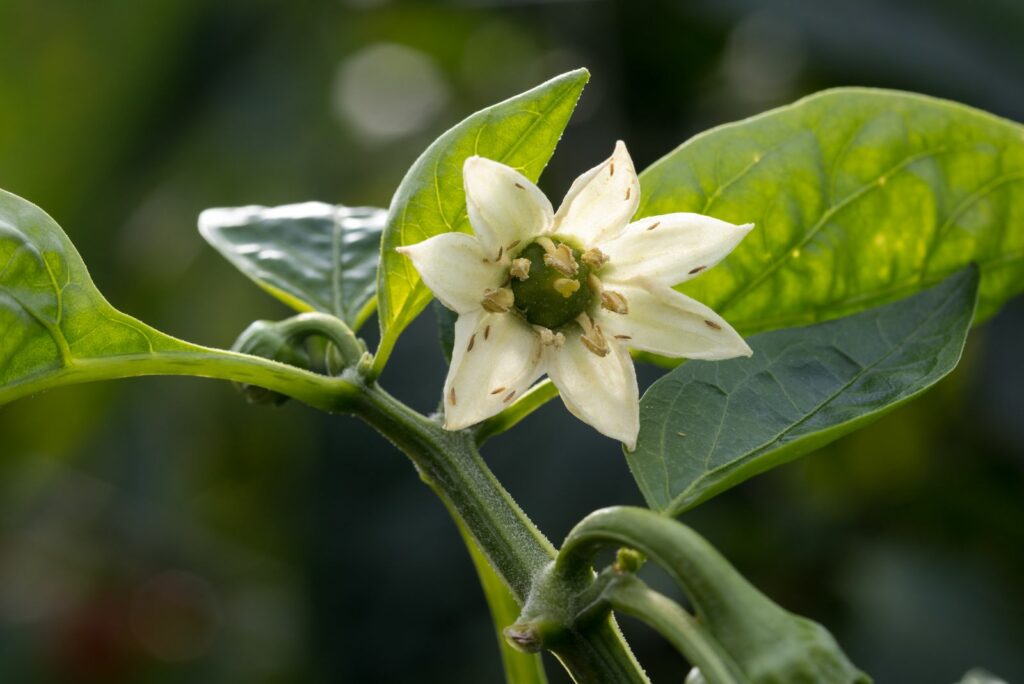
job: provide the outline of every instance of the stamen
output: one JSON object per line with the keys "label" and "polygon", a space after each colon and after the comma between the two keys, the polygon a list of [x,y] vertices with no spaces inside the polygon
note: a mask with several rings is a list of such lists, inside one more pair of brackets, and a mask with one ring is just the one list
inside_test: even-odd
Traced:
{"label": "stamen", "polygon": [[580,336],[580,340],[588,350],[600,357],[606,356],[610,350],[600,327],[594,324],[586,314],[582,314],[576,319],[583,329],[584,333]]}
{"label": "stamen", "polygon": [[514,295],[511,289],[503,287],[502,288],[485,290],[484,297],[481,303],[482,307],[487,311],[493,313],[506,313],[510,310],[514,303]]}
{"label": "stamen", "polygon": [[700,272],[706,269],[707,267],[703,265],[692,269],[687,273],[691,275],[692,275]]}
{"label": "stamen", "polygon": [[476,334],[474,333],[471,337],[468,344],[467,348],[467,352],[471,352],[473,349],[475,344]]}
{"label": "stamen", "polygon": [[572,277],[576,275],[579,269],[579,265],[574,258],[570,247],[564,243],[559,245],[553,252],[547,252],[543,258],[546,265],[557,270],[567,277]]}
{"label": "stamen", "polygon": [[526,281],[529,277],[529,273],[531,266],[531,261],[525,258],[512,259],[510,271],[511,276],[521,281]]}
{"label": "stamen", "polygon": [[600,294],[603,290],[603,284],[598,276],[591,272],[588,276],[588,284],[591,289],[594,293]]}
{"label": "stamen", "polygon": [[573,295],[580,287],[579,281],[567,278],[557,278],[552,284],[553,288],[566,299]]}
{"label": "stamen", "polygon": [[581,257],[582,261],[590,267],[594,269],[599,269],[608,262],[609,257],[596,247],[588,250]]}
{"label": "stamen", "polygon": [[544,249],[545,253],[550,255],[555,253],[557,248],[556,247],[551,239],[545,236],[540,237],[536,238],[535,242],[540,245]]}
{"label": "stamen", "polygon": [[704,320],[704,323],[709,327],[715,330],[722,330],[722,326],[712,321],[708,320]]}
{"label": "stamen", "polygon": [[560,332],[556,333],[547,328],[539,326],[534,326],[535,330],[537,330],[540,336],[540,341],[543,346],[552,346],[556,348],[561,348],[565,342],[565,336]]}
{"label": "stamen", "polygon": [[495,389],[490,392],[491,395],[495,395],[505,391],[507,389],[504,385]]}
{"label": "stamen", "polygon": [[603,308],[617,314],[628,314],[629,309],[627,299],[621,293],[613,291],[607,290],[601,293],[601,304]]}

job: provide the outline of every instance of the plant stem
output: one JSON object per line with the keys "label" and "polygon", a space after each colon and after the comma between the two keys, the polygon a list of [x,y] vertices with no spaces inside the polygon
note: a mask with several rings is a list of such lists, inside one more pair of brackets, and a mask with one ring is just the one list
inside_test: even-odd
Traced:
{"label": "plant stem", "polygon": [[[555,549],[501,485],[476,451],[474,435],[470,431],[447,432],[437,423],[414,411],[385,392],[375,384],[363,385],[353,410],[409,457],[423,479],[455,514],[520,604],[525,601],[535,579],[555,557]],[[648,682],[612,621],[608,618],[585,632],[573,632],[553,651],[577,682],[589,684],[639,684]]]}
{"label": "plant stem", "polygon": [[603,596],[612,610],[635,617],[647,623],[666,638],[693,666],[699,668],[707,684],[741,684],[749,681],[718,644],[687,611],[667,597],[651,589],[633,575],[624,575],[612,582],[605,590]]}

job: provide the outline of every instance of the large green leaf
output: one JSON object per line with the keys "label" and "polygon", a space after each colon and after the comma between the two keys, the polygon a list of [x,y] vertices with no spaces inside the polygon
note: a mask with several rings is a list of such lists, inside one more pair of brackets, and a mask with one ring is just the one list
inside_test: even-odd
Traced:
{"label": "large green leaf", "polygon": [[707,214],[737,223],[754,222],[757,227],[721,265],[680,288],[722,314],[744,334],[839,317],[905,296],[933,284],[974,261],[982,270],[978,317],[991,316],[1009,297],[1024,290],[1024,127],[957,103],[912,94],[858,88],[825,91],[789,106],[697,135],[641,174],[642,198],[640,216],[686,211]]}
{"label": "large green leaf", "polygon": [[340,408],[352,390],[347,382],[310,373],[294,367],[248,355],[198,346],[172,338],[113,308],[96,289],[78,252],[57,224],[36,205],[0,189],[0,404],[56,386],[88,381],[156,374],[191,375],[226,379],[274,390],[323,408]]}
{"label": "large green leaf", "polygon": [[427,148],[406,174],[391,203],[382,242],[381,265],[378,276],[379,315],[382,335],[376,358],[376,370],[382,369],[399,334],[423,309],[430,300],[431,295],[408,260],[395,251],[396,247],[417,243],[437,234],[452,231],[470,232],[462,181],[462,167],[466,158],[476,155],[499,161],[516,169],[532,180],[537,179],[550,158],[590,74],[581,69],[564,74],[510,99],[475,113],[445,133]]}
{"label": "large green leaf", "polygon": [[353,208],[316,202],[270,207],[209,208],[200,215],[199,229],[204,238],[243,273],[276,298],[300,312],[317,311],[334,315],[356,330],[373,311],[380,243],[386,212],[375,208]]}
{"label": "large green leaf", "polygon": [[749,339],[754,356],[721,362],[690,361],[653,383],[640,402],[641,426],[636,450],[628,455],[629,466],[650,507],[674,516],[754,475],[805,454],[885,414],[933,385],[957,365],[974,312],[978,289],[978,269],[970,267],[933,288],[899,301],[837,320],[802,328],[765,333]]}

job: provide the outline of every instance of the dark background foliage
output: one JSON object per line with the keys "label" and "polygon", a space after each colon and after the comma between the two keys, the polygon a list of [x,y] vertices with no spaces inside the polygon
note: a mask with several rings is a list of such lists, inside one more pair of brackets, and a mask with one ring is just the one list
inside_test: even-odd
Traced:
{"label": "dark background foliage", "polygon": [[[99,286],[118,307],[185,339],[227,347],[250,320],[287,314],[204,245],[194,227],[203,207],[319,200],[384,206],[408,165],[433,137],[468,113],[570,68],[586,64],[594,77],[541,185],[557,200],[575,175],[607,155],[616,137],[627,140],[640,169],[704,127],[745,116],[825,87],[852,84],[903,88],[951,98],[1024,121],[1024,6],[1014,0],[773,0],[531,2],[512,0],[394,1],[9,0],[0,3],[0,185],[41,205],[58,219],[81,250]],[[408,682],[498,682],[501,676],[495,643],[470,563],[446,514],[401,456],[362,425],[292,405],[276,410],[246,406],[226,383],[156,378],[59,390],[0,409],[0,680],[7,682]],[[1024,412],[1022,408],[1024,307],[1019,300],[973,335],[962,367],[926,397],[816,455],[758,478],[685,516],[774,599],[829,626],[856,662],[882,682],[950,682],[980,664],[1014,681],[1024,676]],[[489,462],[543,529],[556,541],[584,514],[603,505],[641,502],[618,447],[576,422],[555,402],[486,449]],[[445,370],[428,313],[404,336],[382,382],[422,410],[435,405]],[[633,622],[624,624],[655,680],[679,682],[685,666],[659,638]]]}

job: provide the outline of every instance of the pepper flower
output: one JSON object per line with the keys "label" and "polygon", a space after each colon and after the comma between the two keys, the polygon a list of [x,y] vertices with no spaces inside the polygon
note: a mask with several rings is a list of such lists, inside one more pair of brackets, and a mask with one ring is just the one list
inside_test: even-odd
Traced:
{"label": "pepper flower", "polygon": [[447,232],[398,250],[409,257],[425,283],[441,303],[458,314],[452,358],[444,389],[445,429],[460,430],[501,412],[545,373],[552,379],[570,413],[633,450],[639,430],[639,392],[630,348],[670,357],[715,360],[751,355],[751,350],[737,332],[709,307],[671,288],[718,264],[748,233],[754,224],[736,225],[694,213],[673,213],[630,222],[639,205],[640,185],[625,145],[620,140],[611,157],[575,180],[557,212],[537,186],[511,167],[477,156],[466,159],[463,172],[467,211],[473,234]]}

